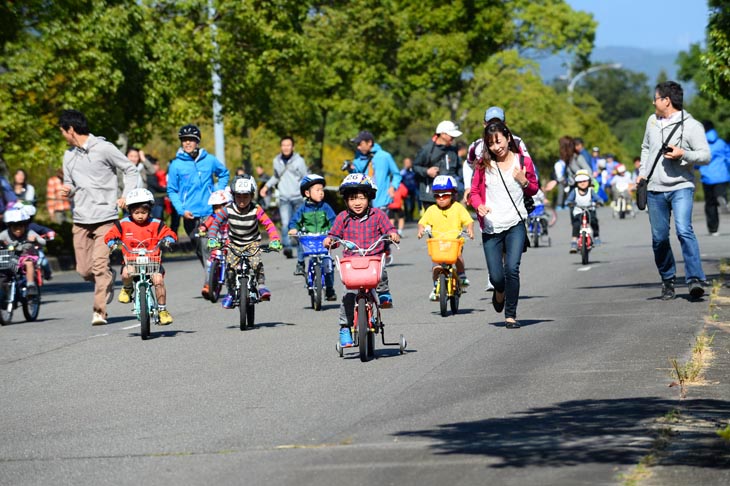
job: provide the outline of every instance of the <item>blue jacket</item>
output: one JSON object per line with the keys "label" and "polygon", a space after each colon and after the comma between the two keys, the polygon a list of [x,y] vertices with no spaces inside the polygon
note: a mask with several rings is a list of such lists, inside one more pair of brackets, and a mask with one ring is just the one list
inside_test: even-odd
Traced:
{"label": "blue jacket", "polygon": [[[204,217],[213,213],[212,208],[207,202],[212,192],[225,189],[229,180],[229,171],[216,157],[208,153],[204,149],[200,149],[196,160],[179,148],[175,158],[171,161],[168,172],[168,179],[167,192],[172,204],[181,216],[188,210],[196,217]],[[214,175],[217,179],[217,183],[214,182]]]}
{"label": "blue jacket", "polygon": [[326,233],[331,227],[334,222],[336,215],[334,211],[329,204],[323,201],[316,203],[307,199],[304,204],[300,205],[292,217],[288,225],[288,230],[295,229],[308,233]]}
{"label": "blue jacket", "polygon": [[720,137],[715,129],[711,129],[705,133],[710,147],[711,159],[709,165],[697,166],[701,175],[701,183],[711,185],[730,182],[730,146]]}
{"label": "blue jacket", "polygon": [[382,208],[386,208],[393,200],[388,193],[388,188],[392,187],[396,190],[400,185],[402,178],[399,170],[391,154],[381,148],[382,147],[375,142],[371,150],[372,156],[372,160],[369,166],[367,165],[369,156],[356,150],[353,162],[354,172],[364,173],[373,179],[378,189],[371,207]]}

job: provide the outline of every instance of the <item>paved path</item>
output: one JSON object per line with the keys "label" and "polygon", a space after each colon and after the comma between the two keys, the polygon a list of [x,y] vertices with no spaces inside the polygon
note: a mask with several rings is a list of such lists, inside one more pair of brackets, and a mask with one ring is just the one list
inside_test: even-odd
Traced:
{"label": "paved path", "polygon": [[[522,265],[522,297],[517,314],[525,326],[518,330],[505,330],[483,289],[485,264],[480,244],[468,242],[465,252],[472,289],[463,297],[460,315],[441,318],[436,305],[429,302],[429,265],[424,242],[416,239],[411,226],[390,272],[396,308],[384,312],[389,339],[403,333],[410,345],[403,357],[393,348],[376,347],[377,360],[365,364],[349,352],[343,360],[335,352],[337,305],[328,304],[322,312],[313,312],[299,278],[291,276],[295,261],[271,254],[264,257],[273,301],[257,306],[257,329],[239,332],[236,314],[199,298],[203,270],[194,260],[167,263],[169,306],[176,320],[172,326],[154,329],[154,339],[142,343],[128,306],[112,303],[110,325],[91,328],[91,288],[72,273],[60,275],[45,288],[40,320],[27,324],[17,312],[16,322],[0,330],[0,484],[199,484],[356,485],[611,484],[649,451],[653,440],[650,424],[676,404],[676,390],[668,388],[668,357],[685,357],[694,335],[700,330],[707,303],[689,303],[683,286],[674,301],[662,302],[645,213],[632,220],[612,220],[608,209],[601,209],[603,246],[593,252],[590,266],[581,267],[578,256],[567,254],[569,230],[565,211],[552,231],[553,247],[528,250]],[[730,236],[726,228],[719,239],[704,236],[704,221],[696,221],[707,274],[715,273],[714,260],[726,256]],[[725,216],[721,227],[730,228]]]}

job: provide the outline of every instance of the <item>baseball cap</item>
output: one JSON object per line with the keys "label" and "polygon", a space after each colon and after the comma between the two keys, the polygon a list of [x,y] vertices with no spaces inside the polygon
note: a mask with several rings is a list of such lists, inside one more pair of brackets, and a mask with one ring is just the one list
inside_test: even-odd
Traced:
{"label": "baseball cap", "polygon": [[440,134],[444,133],[454,138],[456,138],[462,135],[462,133],[452,121],[446,120],[441,122],[440,122],[436,128],[436,134]]}
{"label": "baseball cap", "polygon": [[503,123],[505,120],[505,116],[504,111],[501,107],[493,106],[487,109],[483,120],[487,122],[495,118],[501,120]]}
{"label": "baseball cap", "polygon": [[351,143],[358,144],[363,141],[374,141],[374,137],[372,133],[370,131],[364,130],[359,132],[357,136],[355,138],[351,139]]}

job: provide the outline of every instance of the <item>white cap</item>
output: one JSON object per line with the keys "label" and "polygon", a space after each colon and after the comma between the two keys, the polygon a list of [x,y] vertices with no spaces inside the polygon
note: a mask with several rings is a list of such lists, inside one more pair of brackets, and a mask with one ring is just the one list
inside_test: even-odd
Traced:
{"label": "white cap", "polygon": [[462,135],[462,132],[458,128],[452,121],[447,120],[439,123],[436,129],[436,134],[440,134],[444,133],[454,138],[456,138]]}

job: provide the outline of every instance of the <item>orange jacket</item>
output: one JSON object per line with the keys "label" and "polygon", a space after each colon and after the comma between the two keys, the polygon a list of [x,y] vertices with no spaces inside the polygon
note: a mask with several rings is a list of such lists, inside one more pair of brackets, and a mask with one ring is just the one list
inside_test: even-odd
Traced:
{"label": "orange jacket", "polygon": [[[133,249],[138,248],[141,242],[145,248],[152,249],[162,238],[169,237],[177,242],[177,235],[167,226],[161,220],[154,218],[149,218],[144,224],[138,224],[133,221],[127,216],[116,222],[112,228],[106,234],[104,240],[107,244],[113,240],[121,240],[128,248]],[[123,254],[129,257],[129,252],[122,247]],[[159,255],[159,249],[154,254]]]}

